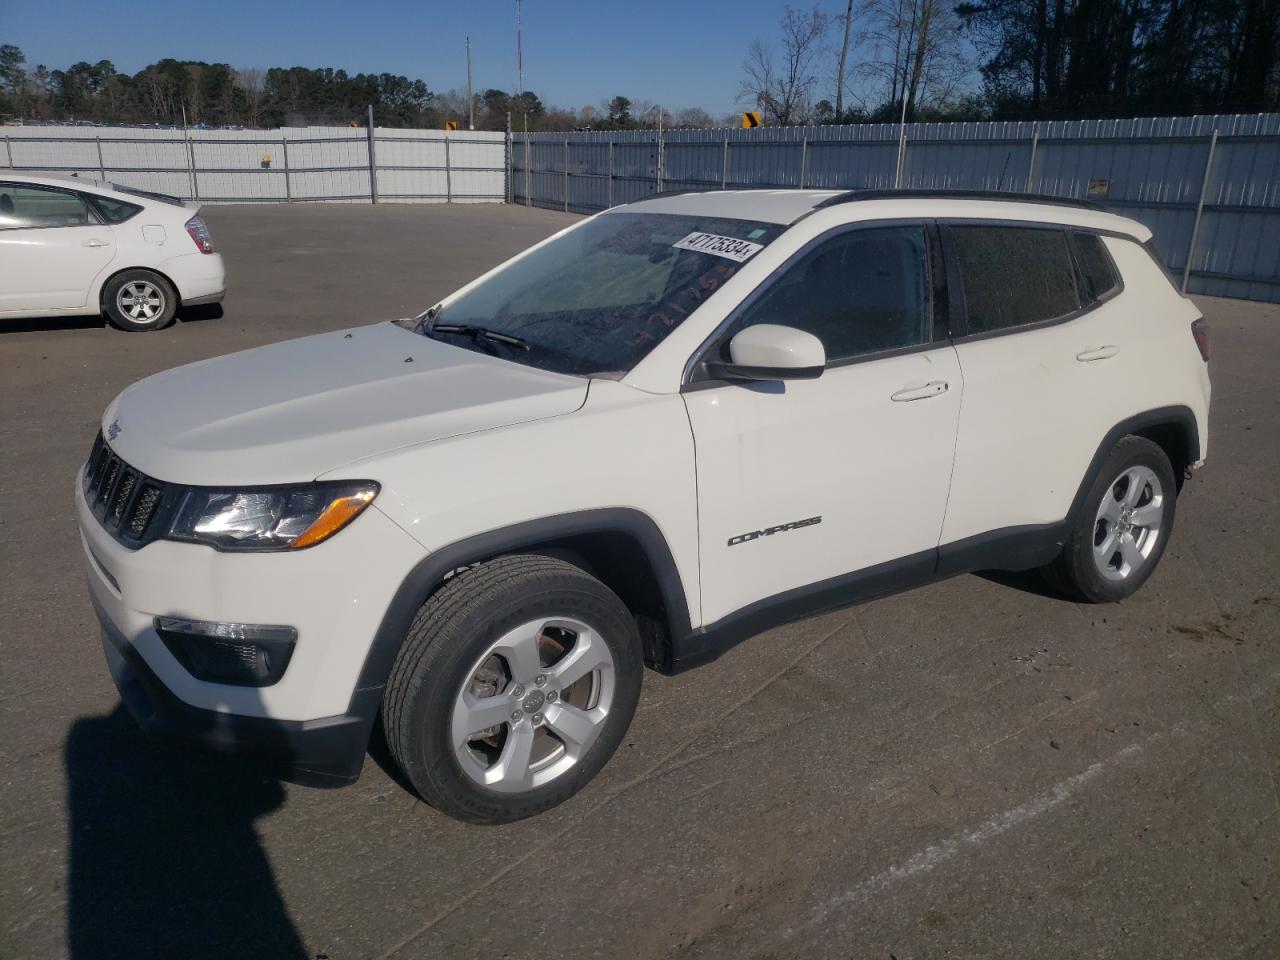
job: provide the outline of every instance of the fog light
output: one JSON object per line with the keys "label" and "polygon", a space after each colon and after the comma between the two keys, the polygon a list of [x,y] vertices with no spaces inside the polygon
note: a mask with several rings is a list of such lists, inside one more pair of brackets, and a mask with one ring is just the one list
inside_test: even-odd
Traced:
{"label": "fog light", "polygon": [[289,662],[296,642],[297,633],[294,627],[201,621],[181,618],[156,617],[154,623],[157,633],[175,658],[196,678],[208,682],[257,687],[270,686],[281,678]]}

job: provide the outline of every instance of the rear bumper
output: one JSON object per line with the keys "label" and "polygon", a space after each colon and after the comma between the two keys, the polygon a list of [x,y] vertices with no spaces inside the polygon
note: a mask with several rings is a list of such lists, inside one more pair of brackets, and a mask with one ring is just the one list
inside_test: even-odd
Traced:
{"label": "rear bumper", "polygon": [[221,255],[193,252],[168,259],[159,264],[158,268],[170,278],[177,288],[183,306],[221,302],[225,292],[225,268]]}
{"label": "rear bumper", "polygon": [[102,627],[102,643],[109,670],[127,709],[145,732],[157,738],[220,753],[248,757],[284,780],[316,787],[337,787],[353,783],[359,776],[382,692],[381,688],[355,692],[348,714],[311,721],[288,721],[231,714],[195,707],[179,699],[165,686],[119,629],[113,624],[91,590],[90,595]]}

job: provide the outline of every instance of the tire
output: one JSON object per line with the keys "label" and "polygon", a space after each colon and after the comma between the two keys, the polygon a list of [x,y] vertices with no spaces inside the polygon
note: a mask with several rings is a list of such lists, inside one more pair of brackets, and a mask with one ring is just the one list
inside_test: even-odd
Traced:
{"label": "tire", "polygon": [[389,749],[397,764],[425,801],[450,816],[473,823],[505,823],[538,814],[570,798],[599,772],[622,741],[638,702],[643,668],[641,640],[632,614],[612,591],[575,565],[545,556],[513,555],[481,564],[453,576],[419,609],[391,672],[383,705],[383,723]]}
{"label": "tire", "polygon": [[1072,519],[1068,538],[1059,557],[1041,571],[1051,586],[1074,599],[1092,603],[1118,602],[1132,595],[1148,580],[1162,557],[1175,524],[1177,481],[1167,454],[1155,443],[1139,436],[1125,436],[1110,452],[1092,483],[1077,516]]}
{"label": "tire", "polygon": [[103,312],[111,324],[121,330],[132,332],[145,332],[163,329],[172,323],[179,305],[178,294],[167,279],[149,270],[135,269],[123,271],[108,282],[103,293]]}

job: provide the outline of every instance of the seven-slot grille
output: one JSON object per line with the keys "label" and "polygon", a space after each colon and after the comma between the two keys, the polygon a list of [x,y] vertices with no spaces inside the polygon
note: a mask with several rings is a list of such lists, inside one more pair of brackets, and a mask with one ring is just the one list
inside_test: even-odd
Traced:
{"label": "seven-slot grille", "polygon": [[99,432],[85,468],[84,483],[86,501],[95,515],[115,538],[127,546],[138,547],[152,540],[162,532],[163,523],[156,519],[171,509],[176,497],[167,484],[150,478],[131,467],[113,452]]}

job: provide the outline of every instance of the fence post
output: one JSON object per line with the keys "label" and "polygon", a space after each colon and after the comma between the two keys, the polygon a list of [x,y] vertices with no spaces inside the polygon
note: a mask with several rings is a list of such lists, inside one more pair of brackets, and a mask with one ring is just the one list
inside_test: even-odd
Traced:
{"label": "fence post", "polygon": [[[902,185],[906,166],[907,144],[907,138],[905,124],[905,119],[901,125],[900,138],[899,142],[894,187],[896,189],[902,189]],[[905,115],[905,105],[904,107],[904,117]]]}
{"label": "fence post", "polygon": [[1187,255],[1182,278],[1181,291],[1185,296],[1187,289],[1204,205],[1211,174],[1211,169],[1218,138],[1218,131],[1215,127],[1212,133],[1206,158]]}
{"label": "fence post", "polygon": [[446,182],[446,197],[447,203],[452,203],[451,165],[450,141],[447,132],[444,135],[445,164]]}
{"label": "fence post", "polygon": [[199,200],[198,179],[195,162],[194,153],[194,144],[191,138],[188,130],[186,133],[188,158],[192,192],[193,196],[192,199],[197,201]]}
{"label": "fence post", "polygon": [[103,157],[101,139],[100,135],[95,137],[100,174],[101,181],[106,181],[105,168]]}
{"label": "fence post", "polygon": [[514,167],[513,144],[511,121],[511,115],[509,110],[506,114],[505,137],[505,170],[506,178],[504,191],[506,203],[514,203]]}
{"label": "fence post", "polygon": [[13,160],[11,145],[11,139],[9,135],[5,135],[5,143],[7,164],[10,169],[14,169],[15,167]]}
{"label": "fence post", "polygon": [[373,108],[371,104],[367,107],[367,135],[368,157],[371,201],[374,205],[378,203],[376,163]]}
{"label": "fence post", "polygon": [[608,141],[608,166],[607,189],[607,209],[613,206],[614,163],[614,141]]}
{"label": "fence post", "polygon": [[723,145],[722,172],[722,189],[726,189],[728,181],[729,157],[729,139],[726,134]]}
{"label": "fence post", "polygon": [[1038,125],[1033,125],[1033,134],[1030,152],[1029,164],[1024,192],[1028,193],[1032,192],[1032,187],[1034,179],[1038,145]]}
{"label": "fence post", "polygon": [[664,159],[664,141],[663,136],[661,106],[659,110],[657,133],[657,152],[656,175],[656,193],[663,193],[664,169],[663,171]]}
{"label": "fence post", "polygon": [[285,180],[286,201],[292,203],[292,198],[290,176],[290,171],[288,151],[287,138],[282,136],[282,149],[284,180]]}
{"label": "fence post", "polygon": [[803,137],[801,144],[801,155],[799,179],[799,188],[804,190],[806,183],[806,176],[808,153],[808,137]]}
{"label": "fence post", "polygon": [[569,212],[569,200],[570,178],[569,170],[570,156],[570,143],[567,138],[564,143],[563,200],[564,212]]}

